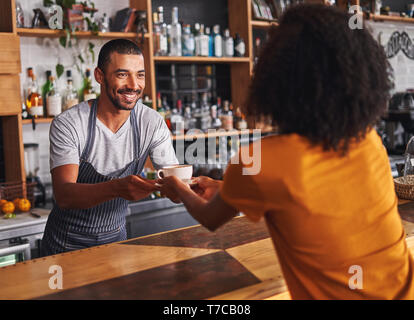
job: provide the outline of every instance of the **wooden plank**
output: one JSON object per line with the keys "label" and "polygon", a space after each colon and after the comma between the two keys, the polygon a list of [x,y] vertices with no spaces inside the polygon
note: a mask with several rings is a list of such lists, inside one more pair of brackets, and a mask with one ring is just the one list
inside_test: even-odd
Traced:
{"label": "wooden plank", "polygon": [[2,75],[0,73],[0,96],[2,97],[0,100],[0,116],[4,116],[13,115],[19,114],[21,112],[22,104],[20,93],[20,80],[18,74]]}
{"label": "wooden plank", "polygon": [[155,70],[153,50],[152,19],[152,0],[130,0],[130,7],[138,10],[142,10],[147,12],[147,25],[148,37],[144,44],[143,50],[144,54],[145,65],[146,73],[146,86],[143,93],[149,96],[153,103],[152,105],[153,109],[156,109],[156,89]]}
{"label": "wooden plank", "polygon": [[[15,34],[0,33],[0,46],[1,50],[0,69],[0,74],[18,74],[21,72],[20,57],[20,38]],[[4,100],[4,94],[3,97]]]}
{"label": "wooden plank", "polygon": [[[90,31],[76,31],[73,35],[79,38],[92,38],[96,39],[103,38],[108,39],[117,38],[132,39],[136,39],[140,36],[138,33],[130,32],[103,32],[93,33]],[[44,29],[17,28],[17,35],[24,37],[49,37],[51,38],[60,37],[66,34],[62,30]],[[144,35],[146,38],[150,38],[148,33]]]}
{"label": "wooden plank", "polygon": [[2,117],[3,137],[3,146],[4,154],[3,154],[5,166],[5,174],[6,182],[19,181],[24,181],[26,180],[24,168],[24,151],[22,137],[22,129],[21,118],[20,114],[13,116],[8,116]]}
{"label": "wooden plank", "polygon": [[14,33],[15,31],[16,22],[14,18],[15,16],[15,0],[4,0],[0,1],[0,33],[5,32]]}
{"label": "wooden plank", "polygon": [[54,293],[59,290],[50,290],[49,285],[49,280],[52,275],[49,272],[49,268],[54,265],[61,266],[63,274],[63,290],[75,288],[123,276],[169,264],[217,252],[219,250],[203,249],[147,246],[133,246],[114,244],[99,246],[32,260],[1,268],[0,273],[0,288],[8,288],[0,291],[0,299],[30,299]]}
{"label": "wooden plank", "polygon": [[154,59],[155,62],[176,63],[248,63],[250,58],[246,57],[220,57],[222,58],[214,57],[210,57],[188,56],[178,57],[168,56],[155,56]]}

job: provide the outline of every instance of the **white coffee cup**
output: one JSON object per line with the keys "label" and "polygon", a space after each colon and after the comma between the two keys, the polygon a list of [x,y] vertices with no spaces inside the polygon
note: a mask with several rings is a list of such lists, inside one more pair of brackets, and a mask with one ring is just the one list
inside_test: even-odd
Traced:
{"label": "white coffee cup", "polygon": [[171,166],[167,166],[160,168],[162,169],[157,170],[157,175],[159,179],[161,179],[170,176],[175,176],[184,181],[185,182],[191,182],[191,180],[193,172],[193,166],[191,165],[169,165]]}

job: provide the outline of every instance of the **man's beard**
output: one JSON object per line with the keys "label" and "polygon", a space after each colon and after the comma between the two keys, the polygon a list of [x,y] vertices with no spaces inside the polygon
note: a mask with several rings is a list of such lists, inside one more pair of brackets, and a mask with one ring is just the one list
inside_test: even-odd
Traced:
{"label": "man's beard", "polygon": [[132,104],[132,107],[126,107],[122,105],[119,98],[117,97],[112,97],[108,84],[107,80],[105,78],[105,85],[106,93],[108,97],[112,103],[116,108],[120,110],[124,110],[128,111],[132,110],[135,106],[140,97],[141,91],[142,90],[137,90],[137,91],[125,89],[117,90],[117,93],[131,92],[132,93],[133,92],[137,94],[137,98],[136,101]]}

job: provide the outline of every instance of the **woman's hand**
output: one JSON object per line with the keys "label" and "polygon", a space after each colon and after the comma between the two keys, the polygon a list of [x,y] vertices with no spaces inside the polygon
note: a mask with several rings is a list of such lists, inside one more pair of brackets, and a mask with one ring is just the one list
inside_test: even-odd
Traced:
{"label": "woman's hand", "polygon": [[200,196],[204,199],[208,201],[214,197],[214,196],[218,191],[222,183],[223,182],[219,180],[215,180],[205,176],[202,176],[194,178],[193,177],[192,181],[197,183],[192,189]]}
{"label": "woman's hand", "polygon": [[159,189],[156,185],[155,180],[149,180],[137,175],[130,175],[126,177],[116,180],[119,196],[127,200],[134,201],[140,200],[149,196],[153,192]]}
{"label": "woman's hand", "polygon": [[169,176],[162,179],[159,179],[155,182],[160,185],[161,185],[161,192],[162,196],[165,196],[169,198],[172,202],[177,203],[181,203],[181,200],[178,192],[179,188],[190,188],[188,184],[182,181],[182,180],[175,176]]}

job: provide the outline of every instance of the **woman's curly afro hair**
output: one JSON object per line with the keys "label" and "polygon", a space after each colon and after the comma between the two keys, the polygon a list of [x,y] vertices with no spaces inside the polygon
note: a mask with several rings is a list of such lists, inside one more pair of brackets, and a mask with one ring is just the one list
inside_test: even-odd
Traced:
{"label": "woman's curly afro hair", "polygon": [[349,26],[350,15],[336,8],[322,5],[300,5],[290,8],[282,17],[279,26],[272,28],[255,68],[247,102],[247,114],[258,118],[270,116],[282,134],[296,133],[305,137],[313,144],[322,146],[324,150],[342,151],[346,155],[351,141],[360,141],[385,111],[393,84],[389,72],[389,65],[382,47],[377,43],[366,29],[358,29],[352,30]]}

